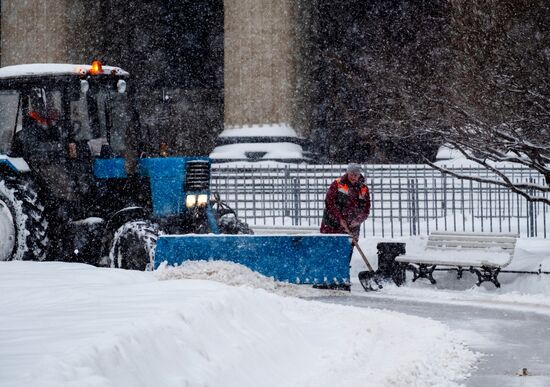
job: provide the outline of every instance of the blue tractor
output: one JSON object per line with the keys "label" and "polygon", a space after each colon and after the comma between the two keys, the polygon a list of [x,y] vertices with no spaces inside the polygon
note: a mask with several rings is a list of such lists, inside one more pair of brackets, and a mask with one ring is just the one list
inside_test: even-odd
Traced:
{"label": "blue tractor", "polygon": [[295,282],[349,282],[348,263],[350,244],[346,236],[293,237],[254,236],[247,224],[239,220],[233,211],[210,192],[210,160],[206,157],[175,157],[168,155],[164,146],[150,146],[154,142],[140,129],[138,112],[134,108],[129,74],[121,69],[94,62],[90,65],[40,64],[9,66],[0,69],[0,260],[42,260],[49,259],[84,262],[130,269],[155,269],[162,260],[177,265],[188,259],[224,259],[242,263],[264,274]]}

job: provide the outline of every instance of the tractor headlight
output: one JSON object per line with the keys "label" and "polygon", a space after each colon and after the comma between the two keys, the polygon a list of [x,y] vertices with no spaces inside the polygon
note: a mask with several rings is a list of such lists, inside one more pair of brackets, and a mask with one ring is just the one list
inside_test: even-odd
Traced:
{"label": "tractor headlight", "polygon": [[186,200],[186,207],[188,208],[192,208],[196,205],[197,201],[197,195],[191,194],[192,195],[187,195]]}
{"label": "tractor headlight", "polygon": [[207,205],[208,201],[208,195],[206,194],[201,194],[197,196],[197,203],[199,207],[203,207]]}

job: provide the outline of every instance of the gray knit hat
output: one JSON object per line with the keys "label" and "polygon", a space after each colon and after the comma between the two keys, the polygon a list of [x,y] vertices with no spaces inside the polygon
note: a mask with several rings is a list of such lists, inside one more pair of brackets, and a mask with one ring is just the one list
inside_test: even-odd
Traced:
{"label": "gray knit hat", "polygon": [[360,165],[356,163],[350,163],[347,168],[347,173],[357,174],[361,174],[362,173],[362,169]]}

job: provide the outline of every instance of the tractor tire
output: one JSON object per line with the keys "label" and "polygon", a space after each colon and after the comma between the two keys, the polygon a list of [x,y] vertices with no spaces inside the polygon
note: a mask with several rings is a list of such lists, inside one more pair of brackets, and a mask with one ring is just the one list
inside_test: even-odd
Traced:
{"label": "tractor tire", "polygon": [[237,227],[237,234],[252,235],[254,234],[253,230],[250,228],[249,224],[243,221],[239,220],[238,219],[236,229]]}
{"label": "tractor tire", "polygon": [[42,261],[46,259],[47,250],[49,243],[48,234],[48,223],[44,216],[44,206],[39,197],[37,190],[30,181],[7,177],[0,180],[0,261],[21,260],[37,260]]}
{"label": "tractor tire", "polygon": [[133,270],[149,271],[154,269],[155,255],[156,245],[158,237],[161,234],[159,226],[155,223],[147,220],[134,220],[126,223],[119,227],[115,233],[112,242],[109,257],[112,267]]}
{"label": "tractor tire", "polygon": [[220,234],[232,234],[234,235],[236,234],[251,235],[255,233],[253,231],[247,223],[241,220],[232,214],[229,214],[222,217],[218,225],[220,230]]}

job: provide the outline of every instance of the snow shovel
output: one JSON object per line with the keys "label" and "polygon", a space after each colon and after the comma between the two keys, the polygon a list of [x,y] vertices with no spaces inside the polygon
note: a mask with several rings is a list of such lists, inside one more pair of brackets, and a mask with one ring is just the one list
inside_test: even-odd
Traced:
{"label": "snow shovel", "polygon": [[378,272],[374,271],[368,260],[366,256],[360,247],[358,242],[354,236],[350,233],[351,238],[352,236],[352,245],[356,247],[358,251],[365,263],[369,271],[363,271],[358,274],[359,279],[361,284],[366,291],[374,291],[383,288],[382,283],[382,278]]}

